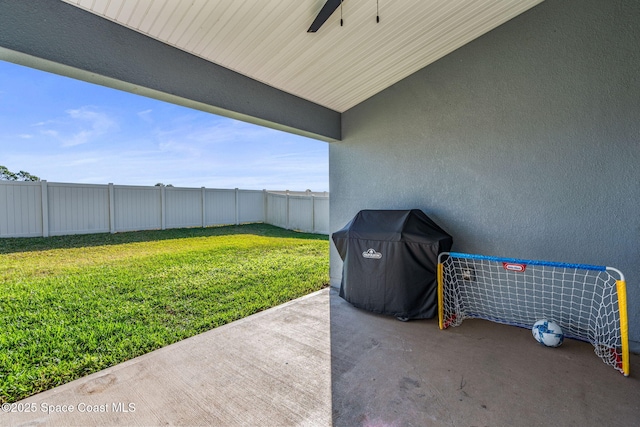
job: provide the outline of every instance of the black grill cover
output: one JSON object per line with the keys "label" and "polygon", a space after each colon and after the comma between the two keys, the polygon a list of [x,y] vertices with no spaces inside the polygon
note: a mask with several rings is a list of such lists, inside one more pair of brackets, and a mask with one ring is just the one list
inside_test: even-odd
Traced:
{"label": "black grill cover", "polygon": [[333,233],[332,238],[343,261],[342,281],[339,295],[354,306],[373,312],[405,318],[421,319],[434,317],[437,313],[437,258],[439,253],[449,251],[452,244],[452,237],[443,230],[424,213],[416,208],[411,210],[362,210],[342,229]]}

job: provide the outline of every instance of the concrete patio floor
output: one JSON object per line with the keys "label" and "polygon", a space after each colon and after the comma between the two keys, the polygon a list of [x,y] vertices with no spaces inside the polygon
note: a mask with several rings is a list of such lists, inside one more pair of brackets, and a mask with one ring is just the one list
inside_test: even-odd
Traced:
{"label": "concrete patio floor", "polygon": [[478,320],[465,320],[461,326],[440,331],[435,319],[404,322],[355,309],[332,292],[331,303],[331,329],[333,423],[337,426],[540,426],[640,426],[640,356],[631,355],[631,377],[626,377],[602,362],[595,354],[590,344],[568,339],[558,348],[547,348],[535,342],[529,330]]}
{"label": "concrete patio floor", "polygon": [[[530,331],[483,321],[465,321],[462,326],[439,332],[435,319],[404,322],[356,309],[338,297],[335,289],[326,289],[164,348],[19,402],[37,410],[31,413],[0,413],[0,425],[20,426],[195,425],[220,426],[502,426],[640,426],[640,356],[631,355],[631,377],[626,378],[600,361],[589,344],[568,340],[558,349],[547,349],[534,342]],[[74,406],[74,413],[61,413],[62,405]]]}
{"label": "concrete patio floor", "polygon": [[[168,425],[191,426],[326,426],[331,424],[329,306],[328,289],[320,291],[163,348],[97,373],[23,400],[20,404],[34,404],[35,413],[0,413],[0,426],[161,426]],[[73,406],[74,412],[62,413],[63,405]],[[48,415],[44,409],[52,408],[53,412]]]}

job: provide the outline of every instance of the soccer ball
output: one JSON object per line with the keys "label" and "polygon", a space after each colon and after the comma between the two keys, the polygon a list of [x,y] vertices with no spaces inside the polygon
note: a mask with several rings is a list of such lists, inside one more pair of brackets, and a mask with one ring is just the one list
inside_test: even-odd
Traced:
{"label": "soccer ball", "polygon": [[548,347],[557,347],[562,344],[564,337],[563,331],[558,324],[552,321],[544,319],[538,321],[533,325],[532,330],[533,337],[540,343]]}

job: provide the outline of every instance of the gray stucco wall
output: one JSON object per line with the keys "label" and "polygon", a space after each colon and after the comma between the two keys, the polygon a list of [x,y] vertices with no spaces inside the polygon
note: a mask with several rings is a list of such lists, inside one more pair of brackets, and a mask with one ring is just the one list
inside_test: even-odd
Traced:
{"label": "gray stucco wall", "polygon": [[334,111],[269,86],[155,40],[59,0],[0,0],[0,59],[44,70],[237,119],[331,142],[340,138],[340,114]]}
{"label": "gray stucco wall", "polygon": [[[454,237],[454,250],[490,255],[607,265],[619,268],[626,274],[632,351],[640,351],[640,99],[640,4],[636,0],[547,0],[536,7],[348,111],[342,115],[343,142],[330,144],[331,231],[341,228],[361,209],[421,208]],[[339,286],[342,264],[332,245],[331,262],[332,286]]]}

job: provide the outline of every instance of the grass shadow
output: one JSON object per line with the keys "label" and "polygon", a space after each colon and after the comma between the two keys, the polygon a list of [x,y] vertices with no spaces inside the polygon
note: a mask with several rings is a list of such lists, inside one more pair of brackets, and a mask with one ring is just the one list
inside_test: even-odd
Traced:
{"label": "grass shadow", "polygon": [[164,230],[154,230],[125,232],[112,234],[108,233],[72,235],[44,237],[12,238],[0,238],[0,254],[23,252],[52,250],[53,249],[90,247],[165,240],[175,239],[246,234],[250,234],[263,236],[315,240],[327,240],[329,236],[317,234],[304,233],[288,230],[268,224],[258,223],[226,226],[218,226],[203,228],[184,228]]}

